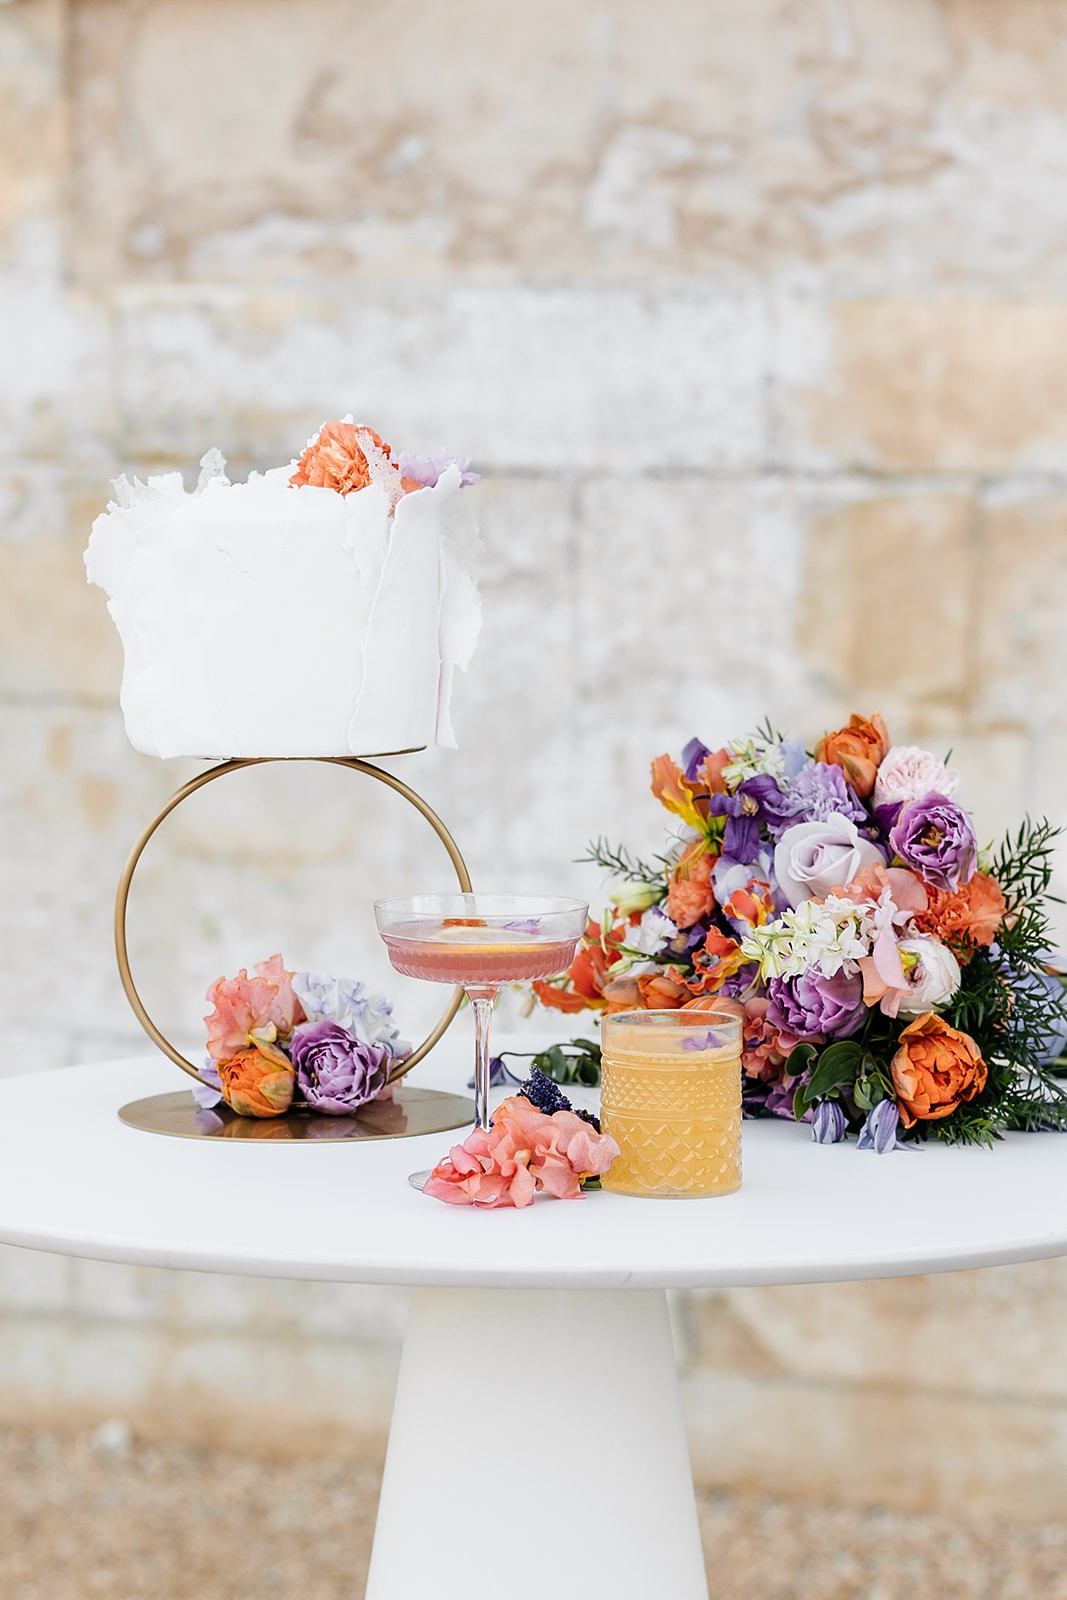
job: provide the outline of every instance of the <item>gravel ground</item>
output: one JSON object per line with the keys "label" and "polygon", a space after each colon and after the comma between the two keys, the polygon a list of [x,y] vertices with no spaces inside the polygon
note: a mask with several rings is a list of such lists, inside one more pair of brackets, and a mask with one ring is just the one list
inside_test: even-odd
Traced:
{"label": "gravel ground", "polygon": [[[120,1424],[111,1423],[80,1439],[14,1429],[0,1431],[0,1594],[6,1600],[356,1600],[361,1596],[373,1525],[378,1473],[372,1468],[325,1462],[272,1463],[243,1457],[131,1442]],[[1067,1522],[1023,1527],[744,1494],[704,1495],[700,1511],[715,1600],[1067,1600]]]}

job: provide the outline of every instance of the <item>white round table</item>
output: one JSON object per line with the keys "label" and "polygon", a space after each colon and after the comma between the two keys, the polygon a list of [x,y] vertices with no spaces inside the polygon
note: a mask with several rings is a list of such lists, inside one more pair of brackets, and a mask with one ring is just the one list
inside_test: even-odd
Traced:
{"label": "white round table", "polygon": [[[217,1272],[414,1286],[415,1290],[398,1385],[367,1593],[368,1600],[461,1599],[485,1588],[517,1600],[580,1600],[597,1591],[619,1600],[701,1600],[707,1594],[665,1297],[666,1288],[817,1282],[948,1270],[1067,1254],[1067,1145],[1058,1134],[1010,1136],[993,1151],[938,1147],[880,1157],[850,1144],[818,1148],[801,1128],[771,1121],[745,1125],[743,1189],[729,1197],[673,1203],[594,1193],[573,1204],[542,1199],[524,1211],[479,1212],[435,1203],[407,1186],[408,1171],[432,1164],[462,1133],[368,1143],[192,1141],[143,1133],[118,1121],[117,1108],[129,1100],[182,1087],[174,1068],[159,1056],[0,1080],[0,1242],[113,1261]],[[455,1090],[465,1078],[470,1048],[460,1027],[417,1072],[419,1082]],[[494,1355],[491,1385],[481,1356]]]}

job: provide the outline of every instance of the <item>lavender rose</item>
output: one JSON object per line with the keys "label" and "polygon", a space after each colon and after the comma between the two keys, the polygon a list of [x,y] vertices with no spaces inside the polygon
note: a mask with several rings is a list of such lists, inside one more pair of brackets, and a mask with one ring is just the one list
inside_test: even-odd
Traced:
{"label": "lavender rose", "polygon": [[786,829],[779,839],[774,851],[774,869],[778,884],[792,907],[812,897],[823,897],[833,889],[848,884],[869,866],[886,864],[881,851],[869,841],[861,837],[853,820],[841,813],[834,813],[821,820],[796,824]]}
{"label": "lavender rose", "polygon": [[954,892],[973,877],[977,863],[977,841],[970,819],[965,811],[945,795],[933,793],[904,807],[889,835],[890,846],[903,863],[928,884],[948,892]]}
{"label": "lavender rose", "polygon": [[772,978],[768,984],[769,1003],[766,1014],[767,1020],[783,1032],[802,1037],[845,1038],[856,1032],[864,1020],[863,983],[859,975],[840,971],[830,978],[815,971],[792,978]]}
{"label": "lavender rose", "polygon": [[333,1115],[348,1115],[377,1096],[385,1087],[392,1065],[392,1056],[387,1047],[364,1044],[353,1034],[332,1020],[300,1024],[293,1030],[289,1047],[299,1088],[310,1107],[318,1112]]}

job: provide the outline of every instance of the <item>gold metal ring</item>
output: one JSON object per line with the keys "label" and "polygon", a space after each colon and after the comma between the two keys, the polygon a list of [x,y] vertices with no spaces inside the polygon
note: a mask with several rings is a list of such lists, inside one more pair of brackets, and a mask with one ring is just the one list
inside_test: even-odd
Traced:
{"label": "gold metal ring", "polygon": [[[153,1043],[173,1062],[195,1080],[203,1081],[196,1067],[182,1055],[164,1035],[149,1014],[134,983],[129,960],[126,923],[130,887],[142,853],[160,824],[187,798],[208,783],[235,771],[281,759],[309,759],[349,768],[379,781],[400,795],[426,819],[446,849],[463,892],[471,892],[471,881],[465,862],[451,834],[426,801],[400,779],[360,758],[309,757],[305,758],[253,758],[228,760],[189,780],[164,805],[135,842],[123,869],[116,894],[114,925],[116,954],[121,982],[131,1008]],[[389,1082],[394,1082],[405,1076],[438,1043],[457,1014],[463,999],[463,989],[457,986],[443,1016],[422,1043],[391,1072]]]}

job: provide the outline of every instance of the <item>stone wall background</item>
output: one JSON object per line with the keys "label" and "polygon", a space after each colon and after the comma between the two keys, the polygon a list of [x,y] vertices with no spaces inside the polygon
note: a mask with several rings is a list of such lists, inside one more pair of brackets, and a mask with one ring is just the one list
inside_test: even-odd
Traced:
{"label": "stone wall background", "polygon": [[[285,461],[325,416],[355,411],[401,446],[469,450],[482,471],[486,630],[457,709],[461,750],[411,758],[402,769],[450,821],[478,880],[598,888],[571,860],[597,832],[654,846],[661,819],[646,790],[647,759],[698,732],[715,742],[765,715],[809,737],[856,709],[882,709],[896,739],[951,749],[983,835],[1031,809],[1066,822],[1067,722],[1061,689],[1067,657],[1067,23],[1064,0],[695,0],[492,3],[474,0],[9,0],[0,6],[0,512],[5,612],[0,642],[5,972],[9,974],[4,1070],[24,1071],[142,1050],[112,967],[110,898],[132,837],[194,765],[152,762],[128,749],[116,706],[121,660],[101,593],[84,586],[79,555],[116,472],[184,468],[219,442],[238,471]],[[696,1461],[703,1476],[917,1504],[966,1502],[1055,1516],[1067,1476],[1067,1400],[1059,1352],[1067,1276],[1056,1263],[928,1281],[686,1297],[677,1305]],[[253,1448],[378,1448],[404,1305],[382,1291],[242,1283],[7,1253],[0,1260],[0,1418],[128,1416],[141,1429],[244,1440]],[[293,960],[376,970],[366,905],[385,865],[396,890],[443,871],[430,840],[400,834],[388,798],[312,769],[245,775],[202,795],[145,860],[131,917],[138,978],[163,1025],[191,1045],[207,980],[281,946]]]}

